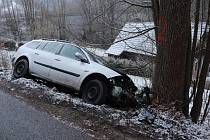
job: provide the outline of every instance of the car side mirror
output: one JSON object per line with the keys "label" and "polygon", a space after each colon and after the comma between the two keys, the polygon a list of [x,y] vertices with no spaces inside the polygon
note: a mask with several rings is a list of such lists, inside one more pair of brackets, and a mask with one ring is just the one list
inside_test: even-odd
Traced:
{"label": "car side mirror", "polygon": [[89,63],[89,62],[86,57],[83,56],[85,55],[80,54],[82,53],[76,52],[75,55],[75,57],[79,59],[80,61],[85,63]]}

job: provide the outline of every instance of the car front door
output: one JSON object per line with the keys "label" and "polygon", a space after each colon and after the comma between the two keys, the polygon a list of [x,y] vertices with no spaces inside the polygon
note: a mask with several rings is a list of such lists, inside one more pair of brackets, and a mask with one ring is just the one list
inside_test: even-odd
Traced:
{"label": "car front door", "polygon": [[49,73],[53,60],[55,56],[56,51],[61,47],[61,46],[62,45],[57,42],[43,42],[35,51],[33,55],[34,55],[33,60],[32,73],[33,73],[38,76],[42,78],[44,78],[50,80],[49,77]]}
{"label": "car front door", "polygon": [[86,58],[87,58],[81,49],[72,45],[68,44],[65,44],[62,48],[58,55],[57,54],[55,58],[53,61],[52,66],[53,64],[53,69],[50,70],[50,78],[51,76],[53,80],[57,82],[71,87],[76,88],[82,74],[85,72],[86,68],[89,64],[84,62],[82,62],[74,55],[77,53],[81,54],[82,55]]}

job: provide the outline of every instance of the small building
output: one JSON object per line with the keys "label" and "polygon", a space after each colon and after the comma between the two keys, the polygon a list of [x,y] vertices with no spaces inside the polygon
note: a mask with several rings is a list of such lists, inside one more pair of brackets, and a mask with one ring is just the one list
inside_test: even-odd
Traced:
{"label": "small building", "polygon": [[[138,57],[142,57],[146,59],[148,59],[153,58],[156,54],[155,35],[154,29],[150,30],[148,29],[150,29],[154,27],[154,23],[153,22],[149,22],[135,23],[129,22],[131,23],[126,23],[124,27],[122,29],[119,34],[116,38],[113,44],[106,52],[109,55],[107,56],[117,57],[125,59],[135,59]],[[145,31],[147,30],[149,30],[149,31]]]}
{"label": "small building", "polygon": [[[147,31],[145,31],[154,27],[154,23],[152,22],[137,22],[139,23],[130,22],[128,23],[126,23],[113,43],[110,47],[106,52],[109,56],[121,58],[130,59],[135,59],[139,57],[148,58],[154,58],[157,52],[156,48],[155,37],[155,29]],[[200,22],[199,24],[198,35],[198,39],[200,39],[200,36],[204,31],[206,24],[205,22]],[[193,37],[194,29],[194,23],[192,23],[191,26],[192,31],[192,35]],[[142,33],[146,32],[145,33],[145,34]]]}
{"label": "small building", "polygon": [[[154,23],[152,22],[147,22],[135,23],[129,22],[131,23],[126,23],[118,35],[113,43],[110,47],[105,53],[109,56],[116,58],[124,59],[137,60],[144,62],[143,64],[146,64],[155,58],[157,52],[156,48],[155,37],[155,30],[150,30],[147,32],[145,31],[154,27]],[[198,36],[198,40],[200,39],[205,29],[206,24],[205,22],[201,22],[199,23]],[[193,79],[194,81],[197,71],[198,64],[196,59],[194,66],[193,73]],[[194,23],[192,23],[191,26],[192,31],[192,35],[193,37],[194,29]],[[209,71],[208,77],[209,81],[209,86],[210,84],[210,69]],[[146,32],[145,34],[141,34],[141,32]],[[154,69],[154,63],[153,65],[152,63],[153,67]]]}

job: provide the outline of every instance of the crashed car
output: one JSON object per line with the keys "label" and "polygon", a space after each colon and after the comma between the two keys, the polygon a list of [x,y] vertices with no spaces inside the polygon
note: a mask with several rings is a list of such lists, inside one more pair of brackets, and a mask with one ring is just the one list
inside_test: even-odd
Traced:
{"label": "crashed car", "polygon": [[119,96],[119,97],[130,96],[138,89],[127,75],[120,72],[111,68],[107,65],[106,61],[85,49],[74,44],[65,41],[51,40],[41,39],[31,41],[25,44],[19,48],[12,59],[13,67],[13,77],[16,78],[27,77],[31,75],[65,86],[72,88],[78,91],[86,102],[93,104],[102,104],[106,102],[108,98]]}

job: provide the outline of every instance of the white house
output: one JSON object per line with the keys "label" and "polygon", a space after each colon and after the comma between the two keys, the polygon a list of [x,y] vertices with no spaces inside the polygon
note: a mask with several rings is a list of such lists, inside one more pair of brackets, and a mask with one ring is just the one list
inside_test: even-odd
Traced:
{"label": "white house", "polygon": [[[156,54],[155,33],[154,29],[149,31],[142,35],[138,35],[141,33],[139,32],[144,32],[146,30],[154,27],[154,23],[152,22],[141,22],[137,23],[129,22],[124,25],[124,26],[109,49],[105,52],[110,56],[126,58],[130,58],[135,57],[138,55],[150,57],[154,57]],[[199,39],[201,34],[204,30],[205,26],[205,23],[200,23],[198,33],[198,39]],[[193,34],[194,30],[194,25],[193,22],[191,26],[192,30],[192,36]],[[202,25],[202,30],[201,28]]]}
{"label": "white house", "polygon": [[[126,23],[115,40],[111,46],[105,53],[109,56],[124,58],[133,59],[131,58],[136,58],[136,56],[143,56],[143,58],[154,58],[157,52],[156,53],[155,35],[155,31],[151,30],[143,35],[138,36],[139,32],[143,31],[150,28],[154,27],[154,23],[152,22],[132,23]],[[199,24],[198,35],[198,40],[200,40],[201,35],[203,35],[205,29],[206,23],[205,24],[204,22]],[[194,65],[193,74],[193,79],[194,81],[198,70],[198,61],[196,60]],[[208,76],[206,80],[206,86],[204,87],[209,88],[210,86],[210,67],[209,69]],[[194,29],[194,25],[192,22],[191,27],[192,31],[192,35],[193,37]],[[203,53],[202,51],[199,53]],[[203,62],[203,58],[202,56],[202,60]],[[209,32],[209,30],[206,31]]]}
{"label": "white house", "polygon": [[[126,23],[124,27],[122,29],[119,34],[116,38],[113,44],[106,52],[109,56],[117,56],[125,58],[129,58],[133,56],[133,57],[137,55],[155,56],[156,54],[155,38],[155,34],[154,30],[151,30],[147,32],[145,30],[149,29],[154,27],[154,26],[153,22],[131,23],[133,22],[129,23]],[[145,34],[139,35],[142,32],[146,32]]]}

